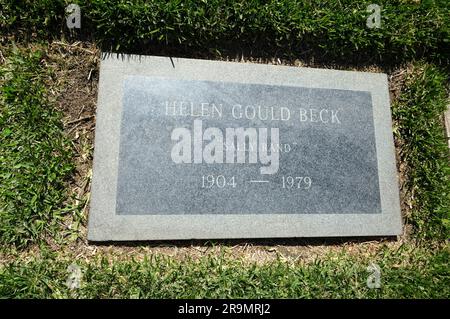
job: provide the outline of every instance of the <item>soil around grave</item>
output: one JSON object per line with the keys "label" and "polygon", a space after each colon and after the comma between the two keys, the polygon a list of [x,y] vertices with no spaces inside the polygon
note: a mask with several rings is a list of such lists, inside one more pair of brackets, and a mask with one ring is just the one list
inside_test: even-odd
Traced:
{"label": "soil around grave", "polygon": [[[409,240],[410,226],[405,225],[403,234],[397,238],[361,238],[254,240],[191,241],[153,242],[127,242],[95,244],[87,242],[87,223],[95,132],[95,116],[99,75],[100,49],[91,43],[85,42],[66,43],[54,41],[47,47],[45,62],[53,72],[53,76],[48,79],[48,93],[50,98],[63,113],[64,131],[71,141],[74,151],[75,171],[67,186],[73,206],[81,206],[82,221],[78,231],[78,239],[62,245],[48,237],[48,242],[55,251],[61,251],[70,258],[85,259],[100,255],[107,258],[132,258],[139,260],[152,253],[158,253],[178,259],[199,258],[206,254],[224,252],[230,256],[250,262],[264,263],[279,259],[297,262],[308,262],[327,254],[344,250],[348,253],[358,255],[371,255],[388,246],[395,250]],[[364,66],[359,68],[351,66],[304,63],[298,60],[288,61],[277,59],[246,58],[241,56],[233,58],[229,57],[222,60],[246,63],[262,63],[309,67],[329,68],[373,72],[386,72],[389,76],[391,103],[397,99],[406,77],[411,71],[411,66],[407,65],[394,69],[383,69],[378,66]],[[402,141],[396,139],[395,142],[400,190],[402,215],[405,220],[411,211],[411,194],[406,186],[408,171],[406,163],[401,162]],[[62,227],[72,228],[73,219],[67,218]],[[32,246],[27,253],[36,252],[40,248]],[[397,124],[394,121],[394,131]]]}

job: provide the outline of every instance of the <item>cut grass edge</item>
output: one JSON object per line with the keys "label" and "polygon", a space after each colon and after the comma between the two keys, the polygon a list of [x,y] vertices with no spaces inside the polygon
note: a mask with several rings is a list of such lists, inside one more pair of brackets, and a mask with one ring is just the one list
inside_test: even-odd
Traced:
{"label": "cut grass edge", "polygon": [[[16,261],[0,268],[0,297],[5,298],[447,298],[450,294],[450,274],[448,266],[449,252],[448,247],[419,248],[411,245],[403,245],[395,251],[386,248],[367,256],[352,256],[344,251],[319,258],[308,264],[295,263],[278,260],[263,264],[247,263],[225,253],[207,255],[197,260],[176,260],[166,256],[152,255],[138,261],[132,258],[117,260],[98,256],[90,260],[76,260],[61,257],[57,253],[43,252],[41,256],[24,261]],[[374,282],[374,267],[379,267],[380,288],[369,288],[368,282]]]}

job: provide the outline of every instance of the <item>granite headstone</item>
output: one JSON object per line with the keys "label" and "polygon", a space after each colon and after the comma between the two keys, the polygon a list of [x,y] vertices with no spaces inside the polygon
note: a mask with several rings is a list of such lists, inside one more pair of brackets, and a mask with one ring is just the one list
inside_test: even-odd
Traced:
{"label": "granite headstone", "polygon": [[386,236],[401,234],[401,223],[387,79],[385,74],[328,70],[280,66],[170,58],[166,57],[104,55],[101,64],[96,126],[93,178],[88,238],[93,241],[237,238],[359,236]]}

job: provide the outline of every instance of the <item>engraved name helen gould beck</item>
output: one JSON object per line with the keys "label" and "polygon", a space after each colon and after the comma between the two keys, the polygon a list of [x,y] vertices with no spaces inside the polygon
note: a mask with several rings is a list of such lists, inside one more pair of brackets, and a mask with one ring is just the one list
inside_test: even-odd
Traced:
{"label": "engraved name helen gould beck", "polygon": [[87,238],[93,241],[306,237],[367,236],[391,236],[401,234],[402,227],[387,78],[385,74],[241,63],[145,56],[104,55],[101,60],[92,188]]}

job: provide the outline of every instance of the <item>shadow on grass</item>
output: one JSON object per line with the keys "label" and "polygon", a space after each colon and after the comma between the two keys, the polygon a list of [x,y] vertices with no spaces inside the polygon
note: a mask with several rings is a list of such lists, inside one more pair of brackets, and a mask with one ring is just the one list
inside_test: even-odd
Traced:
{"label": "shadow on grass", "polygon": [[110,245],[128,247],[180,247],[178,248],[195,246],[208,247],[212,247],[219,246],[223,247],[244,246],[246,245],[257,246],[333,246],[347,244],[358,244],[372,242],[382,243],[385,242],[393,242],[397,240],[397,236],[385,236],[381,237],[377,236],[370,236],[366,237],[342,237],[298,238],[263,238],[241,239],[220,239],[208,240],[204,239],[172,240],[138,241],[109,241],[95,242],[89,241],[89,245],[104,246],[108,246]]}

